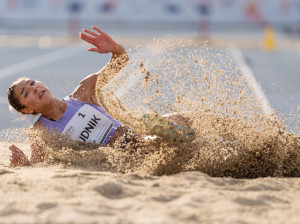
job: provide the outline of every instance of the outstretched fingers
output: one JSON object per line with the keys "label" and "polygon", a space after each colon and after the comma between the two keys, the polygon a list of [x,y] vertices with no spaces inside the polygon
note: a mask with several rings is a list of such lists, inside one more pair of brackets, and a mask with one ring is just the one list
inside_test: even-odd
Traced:
{"label": "outstretched fingers", "polygon": [[95,40],[95,37],[88,35],[84,33],[80,33],[80,36],[90,40],[92,41]]}
{"label": "outstretched fingers", "polygon": [[91,27],[98,32],[98,33],[103,35],[106,34],[106,33],[102,31],[98,28],[94,26]]}
{"label": "outstretched fingers", "polygon": [[94,44],[94,40],[89,37],[89,36],[82,33],[80,33],[80,38],[85,41],[91,44]]}
{"label": "outstretched fingers", "polygon": [[96,37],[100,34],[97,34],[89,30],[85,29],[83,29],[83,31],[95,37]]}
{"label": "outstretched fingers", "polygon": [[96,48],[89,48],[88,51],[91,51],[98,52],[98,49]]}

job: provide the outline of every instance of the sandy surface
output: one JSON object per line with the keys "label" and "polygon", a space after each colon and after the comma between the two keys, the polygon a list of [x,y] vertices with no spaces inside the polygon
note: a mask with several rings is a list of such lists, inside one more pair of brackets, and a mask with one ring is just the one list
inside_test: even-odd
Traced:
{"label": "sandy surface", "polygon": [[[9,166],[9,152],[8,147],[10,143],[2,142],[0,146],[0,223],[133,223],[273,223],[299,223],[300,217],[299,211],[300,207],[300,178],[270,178],[244,179],[222,178],[213,178],[201,172],[185,172],[169,176],[144,176],[93,171],[59,165],[50,166],[40,165],[33,167],[14,168]],[[30,150],[28,144],[17,144],[28,154]]]}

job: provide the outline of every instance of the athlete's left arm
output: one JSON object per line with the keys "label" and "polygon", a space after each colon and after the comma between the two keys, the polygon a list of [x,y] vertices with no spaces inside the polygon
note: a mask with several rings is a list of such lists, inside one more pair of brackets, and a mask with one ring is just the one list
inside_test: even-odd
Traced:
{"label": "athlete's left arm", "polygon": [[129,59],[128,55],[126,51],[123,46],[114,41],[110,36],[96,27],[92,26],[92,28],[98,33],[85,29],[82,30],[86,33],[79,33],[81,39],[95,46],[87,51],[92,51],[100,53],[111,53],[111,58],[109,62],[97,73],[96,72],[98,82],[100,78],[101,84],[100,88],[107,84],[127,63]]}

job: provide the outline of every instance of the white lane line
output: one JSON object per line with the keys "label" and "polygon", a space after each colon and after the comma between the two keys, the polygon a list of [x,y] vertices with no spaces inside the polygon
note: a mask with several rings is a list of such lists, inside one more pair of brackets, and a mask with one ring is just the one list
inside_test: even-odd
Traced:
{"label": "white lane line", "polygon": [[32,58],[23,62],[1,69],[0,70],[0,79],[20,73],[21,73],[27,70],[43,66],[44,65],[49,64],[62,59],[73,56],[82,52],[82,51],[77,49],[73,47],[64,47],[64,48],[50,52],[50,53]]}
{"label": "white lane line", "polygon": [[267,98],[263,92],[261,87],[260,85],[255,78],[254,74],[245,61],[245,60],[239,48],[237,47],[230,47],[229,51],[232,57],[239,67],[239,68],[243,74],[244,75],[246,75],[249,84],[252,88],[256,97],[262,104],[262,108],[265,114],[269,115],[273,114],[273,110]]}

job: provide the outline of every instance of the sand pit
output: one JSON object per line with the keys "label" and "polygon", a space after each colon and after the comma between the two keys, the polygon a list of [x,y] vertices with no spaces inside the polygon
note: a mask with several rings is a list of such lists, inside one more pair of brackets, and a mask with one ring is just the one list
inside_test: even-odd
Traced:
{"label": "sand pit", "polygon": [[[0,165],[1,187],[0,223],[240,223],[298,223],[300,177],[300,138],[296,133],[287,133],[282,120],[275,114],[266,114],[261,103],[255,96],[245,77],[238,70],[225,52],[217,52],[206,45],[200,46],[193,46],[188,42],[164,40],[156,40],[153,44],[137,50],[131,57],[129,64],[112,82],[97,93],[98,99],[106,110],[115,118],[130,126],[134,131],[144,134],[149,134],[143,125],[143,113],[164,113],[188,111],[181,120],[175,121],[182,125],[188,123],[196,133],[196,138],[193,142],[171,145],[162,140],[154,143],[143,142],[134,150],[125,151],[117,148],[102,147],[65,141],[59,142],[44,133],[34,133],[34,141],[48,156],[45,162],[30,167],[14,168],[9,165],[9,142],[0,142]],[[30,155],[29,143],[24,141],[15,145],[24,150],[25,154]],[[48,140],[46,144],[41,141],[40,134]],[[98,78],[97,86],[102,88],[101,83]]]}
{"label": "sand pit", "polygon": [[[234,179],[229,177],[219,178],[214,178],[200,172],[185,172],[167,176],[160,176],[129,174],[121,174],[109,172],[90,170],[59,165],[45,166],[39,165],[35,167],[13,168],[9,166],[9,143],[1,142],[0,147],[0,162],[1,166],[0,173],[1,180],[0,211],[0,223],[147,223],[275,223],[299,223],[300,178],[278,178]],[[28,154],[29,152],[29,144],[19,144]]]}

